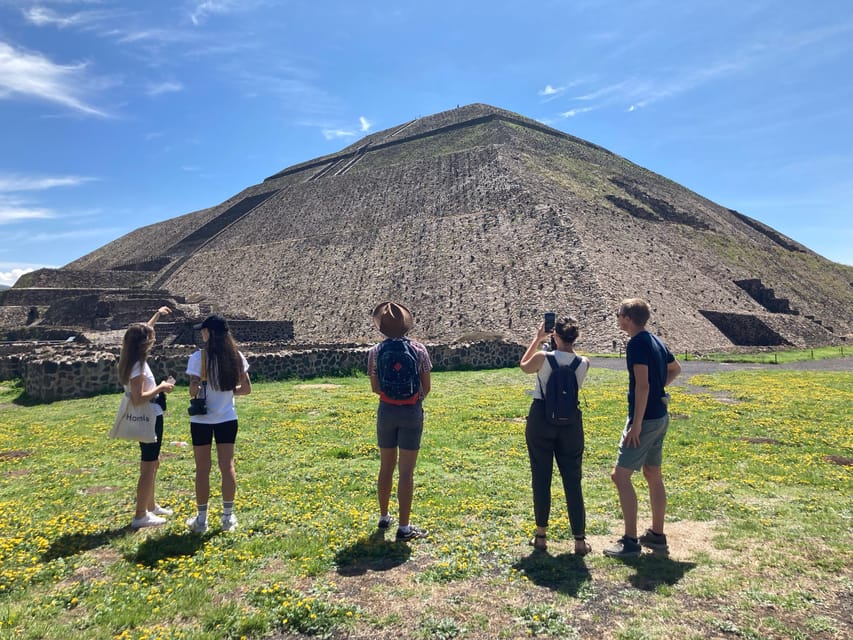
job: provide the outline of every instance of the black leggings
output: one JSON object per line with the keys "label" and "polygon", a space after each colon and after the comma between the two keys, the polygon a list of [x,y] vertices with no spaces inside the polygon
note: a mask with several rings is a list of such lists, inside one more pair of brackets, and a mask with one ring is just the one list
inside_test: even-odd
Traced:
{"label": "black leggings", "polygon": [[548,527],[551,499],[551,485],[554,459],[555,459],[562,479],[572,533],[575,538],[585,537],[585,510],[581,484],[584,435],[582,424],[578,427],[568,427],[554,426],[546,423],[544,402],[537,399],[532,404],[527,418],[526,431],[526,441],[529,455],[531,470],[535,521],[537,526]]}

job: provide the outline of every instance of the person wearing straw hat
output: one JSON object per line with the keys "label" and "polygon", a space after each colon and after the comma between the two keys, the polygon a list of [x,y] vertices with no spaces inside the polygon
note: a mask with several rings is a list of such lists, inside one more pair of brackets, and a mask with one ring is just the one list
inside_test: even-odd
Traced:
{"label": "person wearing straw hat", "polygon": [[405,337],[415,324],[412,314],[404,305],[386,300],[375,307],[371,315],[376,327],[386,338],[369,350],[367,368],[372,391],[380,396],[377,414],[377,440],[380,451],[380,468],[377,483],[377,491],[380,513],[377,527],[382,531],[390,526],[389,506],[395,466],[398,472],[398,524],[396,541],[407,541],[428,536],[428,531],[411,525],[410,520],[414,489],[414,472],[423,432],[423,401],[430,391],[430,372],[432,365],[427,349],[422,343]]}

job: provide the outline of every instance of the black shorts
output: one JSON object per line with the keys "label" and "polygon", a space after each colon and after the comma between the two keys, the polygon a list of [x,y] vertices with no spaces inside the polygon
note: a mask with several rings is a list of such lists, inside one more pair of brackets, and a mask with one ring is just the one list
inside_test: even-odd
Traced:
{"label": "black shorts", "polygon": [[156,417],[155,424],[155,432],[157,441],[153,443],[139,443],[141,456],[141,461],[145,462],[155,461],[159,459],[161,449],[163,434],[163,427],[164,423],[162,414]]}
{"label": "black shorts", "polygon": [[205,424],[190,422],[191,432],[191,437],[193,446],[210,446],[214,439],[217,444],[235,444],[238,428],[238,420],[233,420],[217,424]]}

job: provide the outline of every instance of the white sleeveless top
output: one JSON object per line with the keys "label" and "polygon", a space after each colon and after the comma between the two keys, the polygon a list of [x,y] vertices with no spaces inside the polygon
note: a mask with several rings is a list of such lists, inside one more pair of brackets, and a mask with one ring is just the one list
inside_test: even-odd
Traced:
{"label": "white sleeveless top", "polygon": [[[571,352],[559,351],[555,350],[546,353],[552,355],[556,358],[558,365],[563,366],[570,365],[576,357],[581,359],[582,361],[575,371],[579,390],[582,386],[590,365],[588,359]],[[552,370],[547,356],[537,373],[537,378],[538,382],[534,390],[533,395],[534,399],[544,400],[543,388],[546,388]]]}

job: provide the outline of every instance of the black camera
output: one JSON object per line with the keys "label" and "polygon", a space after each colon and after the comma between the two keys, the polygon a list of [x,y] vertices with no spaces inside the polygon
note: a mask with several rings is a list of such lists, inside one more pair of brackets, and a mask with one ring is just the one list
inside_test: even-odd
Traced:
{"label": "black camera", "polygon": [[191,398],[190,401],[190,405],[188,408],[188,414],[192,416],[195,415],[204,415],[207,413],[206,402],[206,398]]}

